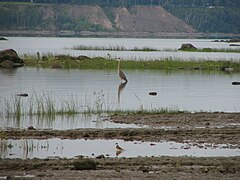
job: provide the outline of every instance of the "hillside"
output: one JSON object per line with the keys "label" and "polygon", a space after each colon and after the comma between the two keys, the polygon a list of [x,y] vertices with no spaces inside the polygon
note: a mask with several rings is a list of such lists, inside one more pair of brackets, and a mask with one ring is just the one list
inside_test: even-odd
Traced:
{"label": "hillside", "polygon": [[[181,1],[163,1],[158,1],[162,6],[156,5],[157,1],[153,1],[152,5],[141,5],[146,1],[136,1],[135,5],[126,3],[131,1],[123,1],[127,4],[113,4],[121,2],[119,1],[108,1],[89,1],[86,3],[67,3],[67,1],[62,3],[45,3],[13,2],[0,2],[0,35],[51,35],[55,36],[62,35],[79,36],[77,35],[124,36],[140,36],[163,37],[168,36],[179,37],[201,37],[206,35],[200,33],[208,33],[208,37],[215,36],[216,32],[219,36],[226,37],[224,33],[228,33],[228,36],[234,36],[240,34],[240,21],[236,20],[240,18],[239,7],[234,8],[228,3],[226,7],[220,6],[214,6],[198,4],[179,3]],[[104,6],[100,3],[109,2],[108,6]],[[93,2],[99,2],[99,5],[92,5]]]}
{"label": "hillside", "polygon": [[152,7],[148,6],[133,6],[129,8],[121,7],[104,9],[99,6],[73,5],[62,4],[58,5],[36,4],[1,4],[0,9],[1,13],[0,18],[0,30],[47,30],[54,31],[58,30],[81,31],[87,30],[90,31],[124,31],[153,32],[194,32],[194,29],[189,26],[179,19],[169,13],[159,6]]}
{"label": "hillside", "polygon": [[163,9],[162,7],[158,6],[133,6],[129,8],[116,8],[112,11],[114,11],[115,18],[114,22],[116,27],[123,31],[130,31],[151,32],[181,32],[190,33],[194,32],[194,29],[183,22]]}
{"label": "hillside", "polygon": [[186,23],[190,25],[194,28],[198,30],[199,32],[214,33],[240,33],[240,20],[239,22],[240,14],[240,8],[236,8],[219,6],[209,6],[207,7],[177,7],[172,8],[172,7],[166,8],[170,12],[177,17],[181,19]]}

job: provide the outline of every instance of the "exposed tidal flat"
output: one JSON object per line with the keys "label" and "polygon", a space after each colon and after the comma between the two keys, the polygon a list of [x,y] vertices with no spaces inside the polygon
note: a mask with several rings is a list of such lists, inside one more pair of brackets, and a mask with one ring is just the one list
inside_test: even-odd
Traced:
{"label": "exposed tidal flat", "polygon": [[[61,178],[66,179],[76,177],[116,178],[120,177],[124,179],[134,178],[157,179],[161,177],[166,179],[179,178],[234,179],[238,179],[240,174],[239,167],[240,146],[239,141],[239,106],[239,86],[233,86],[231,82],[240,80],[239,58],[233,59],[224,57],[219,60],[202,57],[202,60],[178,59],[174,57],[159,57],[151,59],[139,58],[132,59],[124,55],[121,67],[129,81],[124,84],[118,78],[116,57],[121,57],[121,51],[99,50],[96,54],[94,49],[85,54],[82,50],[74,50],[75,54],[67,53],[63,47],[53,50],[54,45],[66,39],[55,38],[51,48],[47,45],[48,51],[36,48],[27,51],[20,48],[16,49],[24,60],[25,66],[20,68],[12,69],[0,69],[0,110],[1,126],[0,136],[1,142],[0,177],[5,178],[30,177],[38,179]],[[114,148],[117,141],[124,151],[118,154]],[[156,51],[144,52],[149,56]],[[78,46],[80,38],[74,43]],[[26,94],[29,96],[18,96],[18,94]],[[201,52],[183,52],[187,53],[203,53]],[[49,39],[41,38],[48,43]],[[112,57],[106,56],[109,51]],[[153,97],[150,92],[156,92]],[[147,42],[143,45],[150,47]],[[8,44],[13,39],[9,38]]]}

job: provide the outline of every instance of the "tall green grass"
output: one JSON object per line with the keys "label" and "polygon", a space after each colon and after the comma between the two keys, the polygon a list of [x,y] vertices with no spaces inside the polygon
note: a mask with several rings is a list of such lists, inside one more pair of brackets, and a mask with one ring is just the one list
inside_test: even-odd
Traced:
{"label": "tall green grass", "polygon": [[31,117],[35,116],[39,119],[54,119],[58,116],[68,116],[66,117],[73,116],[79,114],[93,115],[94,114],[143,114],[174,113],[180,113],[180,111],[176,109],[166,108],[154,109],[148,110],[144,109],[142,103],[139,109],[135,110],[126,110],[116,109],[114,106],[114,100],[107,95],[103,93],[103,90],[98,92],[94,92],[92,96],[88,97],[86,96],[83,101],[77,100],[72,96],[66,100],[64,100],[53,95],[48,93],[37,94],[36,92],[31,93],[34,95],[27,97],[23,97],[13,96],[9,99],[3,98],[5,99],[0,99],[0,116],[8,119],[12,118],[16,118],[18,121],[22,118],[26,118],[27,116]]}

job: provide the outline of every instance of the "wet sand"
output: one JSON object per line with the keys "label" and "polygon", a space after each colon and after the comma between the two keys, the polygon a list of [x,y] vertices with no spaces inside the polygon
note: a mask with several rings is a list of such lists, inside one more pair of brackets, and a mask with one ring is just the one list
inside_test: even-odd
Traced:
{"label": "wet sand", "polygon": [[[98,178],[131,179],[220,179],[238,179],[240,176],[240,163],[239,165],[240,156],[236,157],[164,157],[149,157],[127,158],[111,158],[107,157],[99,159],[97,158],[92,158],[96,165],[96,170],[76,170],[73,164],[77,161],[81,161],[81,159],[36,159],[28,160],[14,159],[6,159],[0,160],[0,176],[33,175],[38,179],[63,179],[72,178],[89,179]],[[132,123],[149,126],[139,129],[80,129],[60,131],[60,130],[17,130],[12,129],[7,131],[0,131],[0,138],[20,139],[21,138],[34,138],[38,139],[53,138],[76,139],[80,138],[91,139],[119,139],[130,140],[151,141],[156,142],[161,140],[181,142],[188,141],[198,143],[227,144],[227,148],[231,148],[231,144],[240,151],[240,113],[203,113],[155,114],[143,114],[139,113],[134,115],[112,115],[110,118],[111,121],[121,123]]]}

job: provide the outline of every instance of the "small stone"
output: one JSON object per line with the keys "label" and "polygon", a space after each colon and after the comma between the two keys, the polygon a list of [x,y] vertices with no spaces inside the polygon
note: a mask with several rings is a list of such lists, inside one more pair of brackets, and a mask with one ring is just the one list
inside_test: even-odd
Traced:
{"label": "small stone", "polygon": [[102,159],[106,157],[104,155],[100,155],[95,157],[97,158],[95,159]]}
{"label": "small stone", "polygon": [[29,126],[28,129],[29,130],[36,130],[33,126]]}
{"label": "small stone", "polygon": [[157,94],[157,92],[149,92],[149,95],[156,96]]}

